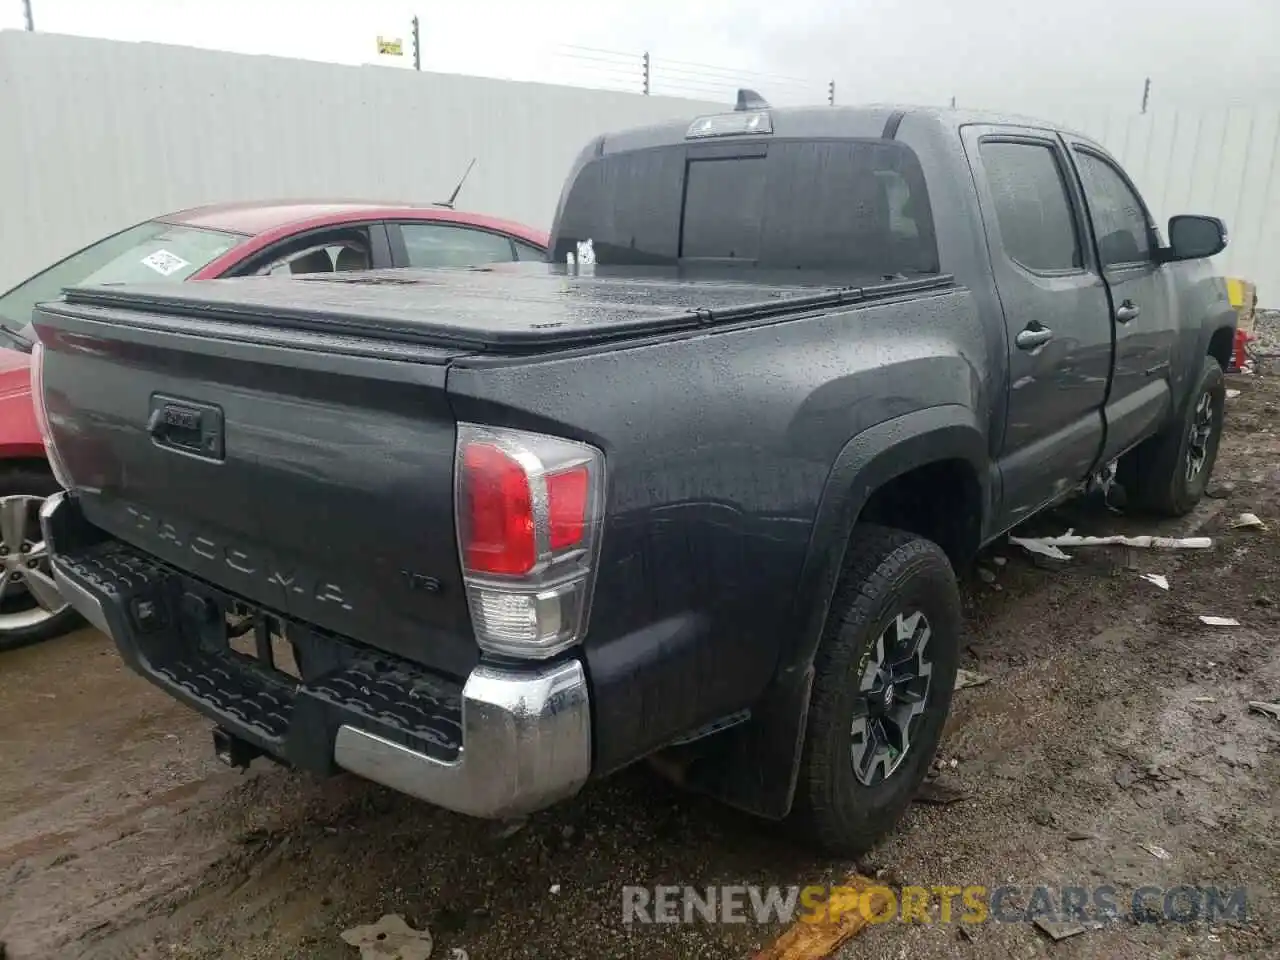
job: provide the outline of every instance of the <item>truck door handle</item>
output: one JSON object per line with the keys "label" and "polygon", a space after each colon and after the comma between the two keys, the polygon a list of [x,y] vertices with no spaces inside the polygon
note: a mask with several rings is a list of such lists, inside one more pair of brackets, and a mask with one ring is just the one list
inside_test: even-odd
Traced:
{"label": "truck door handle", "polygon": [[1016,335],[1015,342],[1019,349],[1030,351],[1036,349],[1053,339],[1053,334],[1051,330],[1035,322],[1034,325],[1030,324]]}
{"label": "truck door handle", "polygon": [[1140,313],[1140,307],[1129,300],[1124,300],[1115,311],[1115,318],[1120,323],[1127,323],[1138,317]]}

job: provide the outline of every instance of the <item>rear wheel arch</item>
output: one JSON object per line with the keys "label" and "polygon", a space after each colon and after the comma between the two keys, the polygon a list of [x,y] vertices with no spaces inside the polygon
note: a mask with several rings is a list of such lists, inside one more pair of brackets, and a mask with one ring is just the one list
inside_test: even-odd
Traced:
{"label": "rear wheel arch", "polygon": [[726,732],[716,746],[716,760],[702,768],[694,764],[684,782],[750,813],[774,819],[786,818],[793,804],[803,753],[816,656],[826,628],[856,526],[865,520],[867,504],[877,505],[876,496],[898,480],[921,477],[920,470],[957,470],[949,476],[965,476],[966,497],[975,497],[971,512],[949,499],[954,513],[973,513],[975,531],[959,549],[963,555],[975,550],[988,500],[987,439],[977,425],[972,411],[957,404],[916,411],[874,426],[848,441],[832,465],[815,515],[809,547],[795,593],[794,630],[781,640],[778,664],[772,681],[752,709],[750,721]]}
{"label": "rear wheel arch", "polygon": [[[972,558],[981,542],[984,517],[988,515],[989,494],[987,440],[967,408],[949,405],[929,408],[886,421],[859,434],[847,443],[832,466],[820,501],[797,594],[797,622],[806,624],[798,643],[805,665],[812,660],[856,524],[863,521],[904,529],[940,543],[954,566],[963,566]],[[959,482],[961,491],[938,490],[938,504],[947,504],[948,524],[954,518],[953,532],[940,538],[929,522],[912,521],[909,510],[895,509],[894,494],[922,484],[925,479]]]}

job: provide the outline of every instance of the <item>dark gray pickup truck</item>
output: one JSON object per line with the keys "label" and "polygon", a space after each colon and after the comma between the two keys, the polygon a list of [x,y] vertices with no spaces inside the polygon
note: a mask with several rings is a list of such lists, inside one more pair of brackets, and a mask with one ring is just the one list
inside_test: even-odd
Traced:
{"label": "dark gray pickup truck", "polygon": [[928,770],[949,709],[962,626],[955,571],[1015,524],[1077,491],[1114,462],[1132,507],[1180,515],[1200,498],[1217,452],[1235,318],[1208,258],[1225,247],[1225,228],[1213,217],[1174,217],[1166,243],[1128,177],[1096,142],[1040,122],[953,112],[880,108],[777,109],[747,103],[736,112],[600,137],[585,149],[565,184],[553,231],[554,264],[78,290],[36,309],[38,395],[51,458],[67,490],[41,511],[59,585],[75,606],[113,638],[131,668],[214,720],[218,755],[237,766],[261,754],[319,773],[350,771],[453,810],[488,818],[525,814],[576,792],[585,782],[649,756],[684,783],[767,818],[793,817],[831,851],[860,851],[891,827]]}

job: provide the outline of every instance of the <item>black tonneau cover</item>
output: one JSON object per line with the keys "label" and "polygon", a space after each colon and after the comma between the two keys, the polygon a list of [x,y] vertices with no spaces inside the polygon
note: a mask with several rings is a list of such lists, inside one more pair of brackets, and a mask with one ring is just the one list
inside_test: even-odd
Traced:
{"label": "black tonneau cover", "polygon": [[67,303],[129,310],[142,326],[148,313],[289,329],[305,329],[330,335],[508,352],[590,344],[624,337],[747,320],[913,293],[951,285],[950,276],[865,281],[789,272],[778,278],[759,271],[734,270],[735,279],[630,269],[573,275],[562,266],[531,263],[472,269],[396,270],[202,281],[198,283],[80,287],[66,291]]}

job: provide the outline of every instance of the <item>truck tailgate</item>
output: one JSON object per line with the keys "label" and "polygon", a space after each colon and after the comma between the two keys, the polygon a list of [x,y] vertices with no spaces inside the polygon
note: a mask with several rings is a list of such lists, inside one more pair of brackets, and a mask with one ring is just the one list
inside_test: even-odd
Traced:
{"label": "truck tailgate", "polygon": [[269,609],[457,676],[465,676],[478,659],[461,582],[453,515],[453,466],[456,429],[445,395],[446,362],[460,351],[423,345],[363,344],[355,340],[299,331],[283,334],[249,322],[216,324],[84,304],[57,303],[39,308],[35,323],[44,350],[43,379],[51,433],[88,518],[93,524],[186,572]]}

